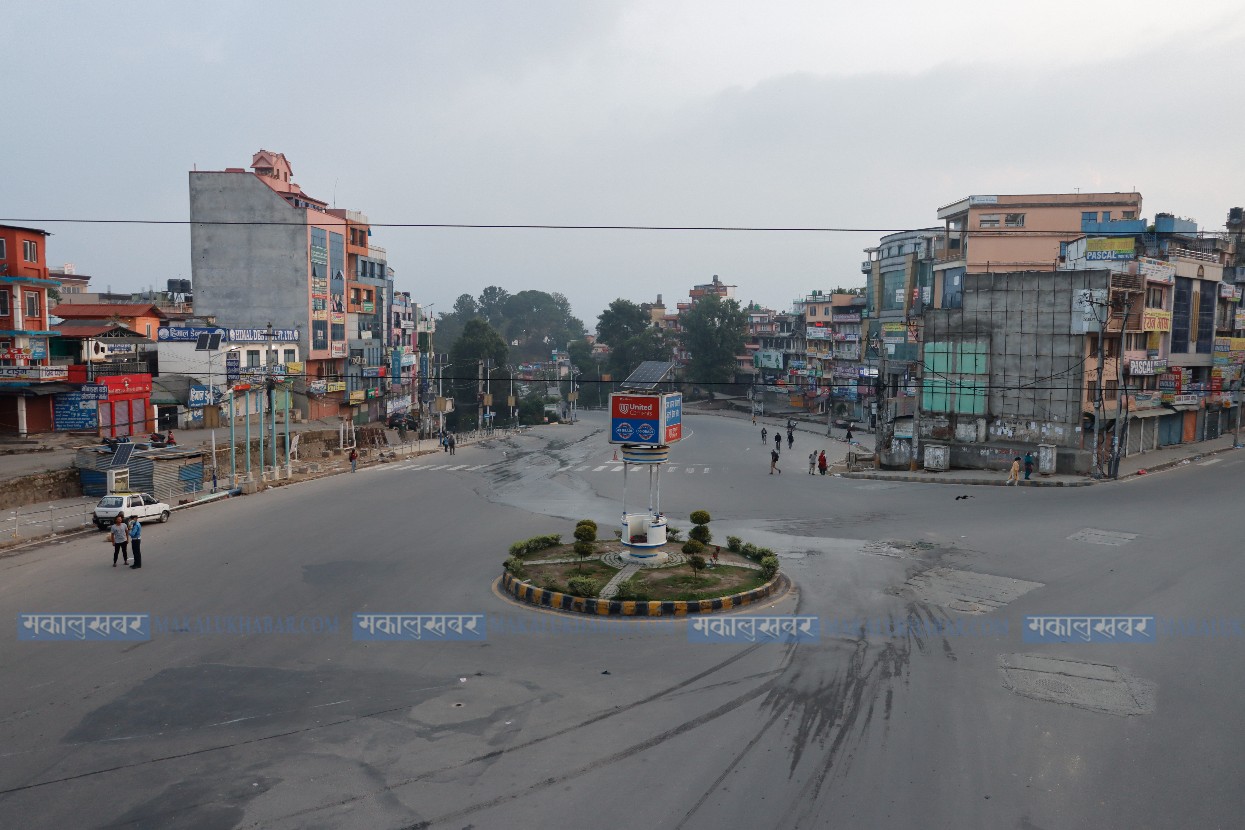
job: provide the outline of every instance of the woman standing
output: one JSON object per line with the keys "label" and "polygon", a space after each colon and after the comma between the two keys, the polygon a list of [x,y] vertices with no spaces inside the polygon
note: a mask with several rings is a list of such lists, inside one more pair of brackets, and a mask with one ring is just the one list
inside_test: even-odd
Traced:
{"label": "woman standing", "polygon": [[129,538],[129,531],[121,515],[119,513],[114,519],[114,523],[110,529],[111,539],[114,548],[113,559],[113,568],[117,566],[118,553],[122,556],[124,564],[129,565],[128,550]]}
{"label": "woman standing", "polygon": [[822,450],[819,455],[817,460],[817,464],[820,475],[824,476],[827,473],[828,465],[824,450]]}

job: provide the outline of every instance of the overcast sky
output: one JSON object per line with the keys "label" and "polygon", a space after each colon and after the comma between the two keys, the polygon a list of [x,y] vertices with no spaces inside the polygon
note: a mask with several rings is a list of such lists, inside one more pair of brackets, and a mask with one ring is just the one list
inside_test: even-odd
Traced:
{"label": "overcast sky", "polygon": [[[1245,120],[1240,83],[1245,27],[1238,0],[1084,0],[913,2],[666,0],[478,2],[15,3],[0,18],[7,128],[0,143],[0,221],[27,220],[51,231],[49,265],[71,262],[100,289],[137,290],[191,274],[187,227],[54,224],[60,218],[187,219],[187,171],[245,167],[260,147],[285,153],[303,190],[383,223],[627,224],[901,229],[936,224],[936,208],[971,194],[1140,190],[1148,217],[1161,210],[1196,219],[1205,230],[1220,230],[1230,206],[1245,204]],[[399,287],[442,312],[461,294],[489,286],[564,292],[588,327],[611,298],[673,303],[716,274],[737,288],[736,298],[782,309],[809,291],[864,283],[859,264],[877,233],[740,233],[691,231],[447,230],[377,228],[372,243],[385,247]]]}

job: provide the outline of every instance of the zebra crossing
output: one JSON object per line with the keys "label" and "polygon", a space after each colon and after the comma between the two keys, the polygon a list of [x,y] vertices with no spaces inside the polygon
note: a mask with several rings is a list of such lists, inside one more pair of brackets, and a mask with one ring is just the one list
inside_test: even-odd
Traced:
{"label": "zebra crossing", "polygon": [[[485,469],[507,468],[522,471],[537,471],[567,473],[619,473],[623,471],[623,464],[616,462],[609,462],[601,464],[591,464],[568,465],[556,467],[546,464],[532,464],[518,465],[505,462],[494,462],[482,464],[438,464],[414,462],[410,463],[385,465],[377,470],[428,472],[472,472]],[[708,474],[711,468],[705,465],[691,464],[689,465],[669,465],[663,467],[663,474],[683,474],[687,475]]]}

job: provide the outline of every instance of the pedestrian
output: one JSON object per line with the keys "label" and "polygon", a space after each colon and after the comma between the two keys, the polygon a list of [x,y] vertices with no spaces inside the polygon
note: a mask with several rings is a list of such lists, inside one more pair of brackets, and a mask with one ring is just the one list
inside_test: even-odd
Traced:
{"label": "pedestrian", "polygon": [[763,443],[767,442],[768,433],[767,428],[763,427],[761,432]]}
{"label": "pedestrian", "polygon": [[122,557],[123,563],[129,565],[128,553],[129,533],[122,517],[119,513],[114,519],[114,522],[110,529],[110,536],[113,547],[113,567],[116,568],[118,555]]}
{"label": "pedestrian", "polygon": [[712,566],[716,568],[719,563],[719,556],[720,546],[715,546],[715,549],[711,555]]}
{"label": "pedestrian", "polygon": [[756,417],[755,412],[752,416],[752,423],[755,427],[756,421]]}
{"label": "pedestrian", "polygon": [[1034,458],[1031,452],[1027,452],[1023,459],[1024,469],[1024,478],[1026,481],[1031,479],[1031,475],[1034,467]]}
{"label": "pedestrian", "polygon": [[776,431],[774,437],[775,448],[779,453],[781,450],[781,444],[782,438],[780,433]]}
{"label": "pedestrian", "polygon": [[1019,482],[1021,463],[1021,458],[1017,455],[1012,463],[1008,475],[1008,485],[1014,486]]}
{"label": "pedestrian", "polygon": [[789,429],[787,435],[788,447],[790,450],[793,446],[794,436],[793,431]]}
{"label": "pedestrian", "polygon": [[349,459],[351,467],[351,472],[353,473],[357,472],[357,467],[358,453],[356,448],[352,448],[349,454]]}
{"label": "pedestrian", "polygon": [[456,454],[456,440],[455,435],[451,432],[448,437],[448,444],[449,452],[452,456]]}
{"label": "pedestrian", "polygon": [[852,442],[852,425],[849,423],[846,429],[845,442],[850,445]]}
{"label": "pedestrian", "polygon": [[771,450],[771,459],[770,474],[772,475],[776,470],[780,475],[782,471],[776,466],[780,457],[778,449]]}
{"label": "pedestrian", "polygon": [[824,476],[827,473],[828,465],[824,450],[822,450],[818,457],[817,464],[820,475]]}
{"label": "pedestrian", "polygon": [[135,517],[130,524],[129,529],[129,536],[132,548],[133,558],[132,570],[141,568],[141,542],[142,526],[139,519]]}
{"label": "pedestrian", "polygon": [[810,454],[808,458],[809,463],[808,468],[808,475],[814,475],[814,474],[817,463],[817,453],[814,449]]}

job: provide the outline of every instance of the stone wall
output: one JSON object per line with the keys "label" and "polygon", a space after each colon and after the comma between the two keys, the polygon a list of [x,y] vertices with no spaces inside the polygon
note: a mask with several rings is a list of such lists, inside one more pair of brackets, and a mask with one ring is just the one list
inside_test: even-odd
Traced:
{"label": "stone wall", "polygon": [[60,470],[45,472],[6,480],[0,492],[0,510],[9,510],[33,504],[45,504],[49,501],[82,496],[79,471],[73,467]]}

